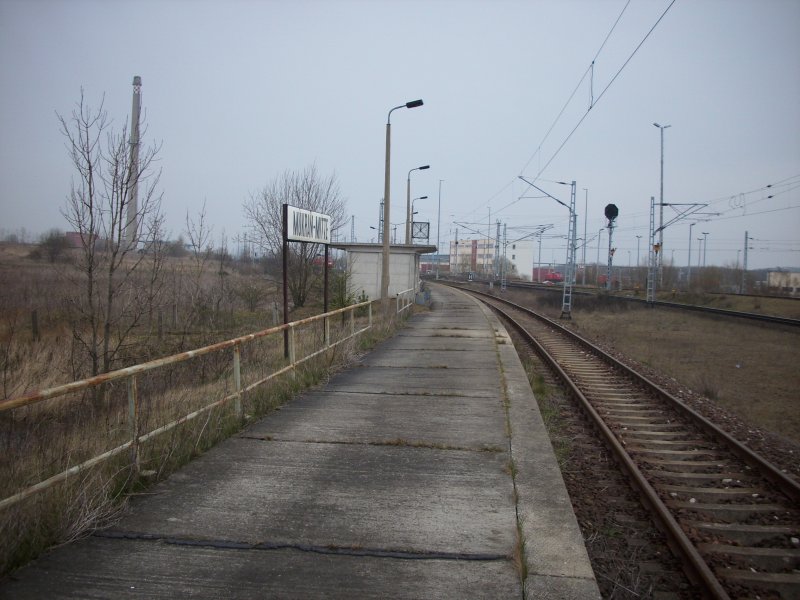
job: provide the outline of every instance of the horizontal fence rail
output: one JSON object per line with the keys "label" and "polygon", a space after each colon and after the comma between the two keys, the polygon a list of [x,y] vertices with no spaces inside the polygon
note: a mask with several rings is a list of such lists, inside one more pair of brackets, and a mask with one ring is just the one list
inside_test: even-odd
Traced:
{"label": "horizontal fence rail", "polygon": [[409,309],[413,306],[415,300],[416,290],[415,288],[410,288],[410,289],[402,291],[398,293],[396,298],[397,302],[397,314],[400,314]]}
{"label": "horizontal fence rail", "polygon": [[[111,382],[122,382],[126,383],[129,439],[113,448],[61,471],[0,501],[1,511],[35,494],[126,451],[130,453],[130,463],[134,470],[139,471],[139,445],[232,400],[237,419],[243,419],[242,400],[244,394],[283,374],[294,373],[298,366],[363,333],[373,327],[372,302],[368,301],[214,344],[66,384],[38,391],[18,397],[0,401],[0,413],[34,405],[43,401],[56,399],[77,392],[83,392]],[[140,401],[137,381],[142,375],[199,357],[231,350],[233,392],[150,431],[140,432]],[[246,384],[242,380],[241,354],[244,346],[257,340],[280,334],[287,331],[289,343],[289,359],[283,367]],[[320,348],[315,344],[299,357],[298,350],[303,350],[304,344],[299,344],[296,335],[298,328],[322,322],[324,329]],[[331,342],[331,318],[340,315],[342,320],[341,338]],[[365,311],[368,316],[366,325],[356,330],[356,315],[357,311]],[[344,323],[349,315],[349,324]]]}

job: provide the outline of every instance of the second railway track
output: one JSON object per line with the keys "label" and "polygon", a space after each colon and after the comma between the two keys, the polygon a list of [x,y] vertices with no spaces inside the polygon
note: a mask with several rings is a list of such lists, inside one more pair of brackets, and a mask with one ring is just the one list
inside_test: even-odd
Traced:
{"label": "second railway track", "polygon": [[475,294],[501,314],[531,344],[568,389],[608,445],[629,478],[690,577],[706,596],[713,598],[800,598],[800,485],[665,391],[565,328],[518,305],[480,292]]}

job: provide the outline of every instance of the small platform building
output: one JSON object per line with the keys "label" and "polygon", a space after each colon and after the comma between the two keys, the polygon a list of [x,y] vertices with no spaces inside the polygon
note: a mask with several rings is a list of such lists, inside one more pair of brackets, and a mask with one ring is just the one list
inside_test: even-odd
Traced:
{"label": "small platform building", "polygon": [[[349,291],[357,295],[365,294],[371,301],[381,298],[382,257],[383,245],[371,243],[331,243],[331,247],[345,251],[347,255],[347,267],[349,282]],[[434,253],[438,250],[435,245],[391,245],[389,265],[389,297],[396,297],[399,293],[412,289],[419,292],[420,284],[420,255]]]}

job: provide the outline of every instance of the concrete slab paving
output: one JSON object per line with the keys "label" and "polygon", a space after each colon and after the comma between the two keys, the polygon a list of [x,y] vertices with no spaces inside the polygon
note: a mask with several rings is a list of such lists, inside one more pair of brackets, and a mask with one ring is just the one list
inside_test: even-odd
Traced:
{"label": "concrete slab paving", "polygon": [[436,445],[458,448],[507,450],[508,441],[504,431],[505,415],[502,405],[494,399],[447,396],[424,396],[338,392],[325,391],[304,394],[271,417],[251,426],[244,435],[267,437],[275,440],[368,443],[385,443],[402,441],[412,445]]}
{"label": "concrete slab paving", "polygon": [[[515,513],[510,500],[514,491],[504,469],[508,457],[494,452],[448,451],[416,447],[277,442],[235,438],[224,443],[220,451],[207,453],[155,488],[153,494],[136,503],[136,510],[110,531],[200,540],[344,547],[372,547],[414,553],[511,554]],[[480,496],[482,518],[474,520],[476,493]]]}
{"label": "concrete slab paving", "polygon": [[[383,599],[410,600],[460,598],[521,598],[522,591],[512,565],[506,560],[467,561],[442,558],[434,559],[397,558],[352,554],[325,553],[292,549],[259,550],[191,546],[161,541],[122,540],[94,538],[73,544],[70,551],[73,563],[97,565],[91,572],[74,570],[71,565],[52,554],[38,561],[27,570],[24,587],[21,581],[0,587],[0,598],[95,599],[135,598],[170,599],[187,597],[244,599],[271,598],[306,600],[310,598]],[[121,542],[127,551],[122,555],[117,548]]]}
{"label": "concrete slab paving", "polygon": [[[112,527],[89,538],[51,552],[0,584],[0,598],[78,597],[329,598],[600,598],[577,526],[527,379],[505,330],[490,311],[459,291],[433,286],[434,310],[414,316],[400,333],[363,358],[359,366],[334,376],[327,385],[300,395],[296,400],[221,444],[132,501],[124,517]],[[528,578],[523,582],[513,562],[519,527],[526,542]]]}
{"label": "concrete slab paving", "polygon": [[477,397],[498,398],[501,383],[496,378],[487,378],[484,374],[460,371],[454,376],[447,376],[444,369],[425,367],[376,367],[349,370],[333,379],[326,385],[326,389],[335,392],[361,392],[379,394],[389,393],[419,395],[447,395],[459,397]]}

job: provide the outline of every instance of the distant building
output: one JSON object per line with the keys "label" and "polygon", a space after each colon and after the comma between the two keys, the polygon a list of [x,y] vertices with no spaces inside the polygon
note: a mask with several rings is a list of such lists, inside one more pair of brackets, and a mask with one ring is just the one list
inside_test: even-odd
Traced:
{"label": "distant building", "polygon": [[790,269],[780,269],[767,272],[767,286],[770,292],[794,296],[800,295],[800,269]]}
{"label": "distant building", "polygon": [[[466,239],[450,242],[449,266],[452,273],[457,274],[470,272],[484,274],[496,274],[495,240],[484,238],[482,239]],[[514,267],[518,275],[525,278],[529,278],[533,268],[534,245],[531,239],[507,243],[505,250],[505,257]],[[503,251],[502,243],[499,248],[501,255]]]}
{"label": "distant building", "polygon": [[420,257],[420,273],[424,275],[436,273],[437,271],[441,274],[449,273],[450,269],[449,256],[444,254],[428,254]]}

